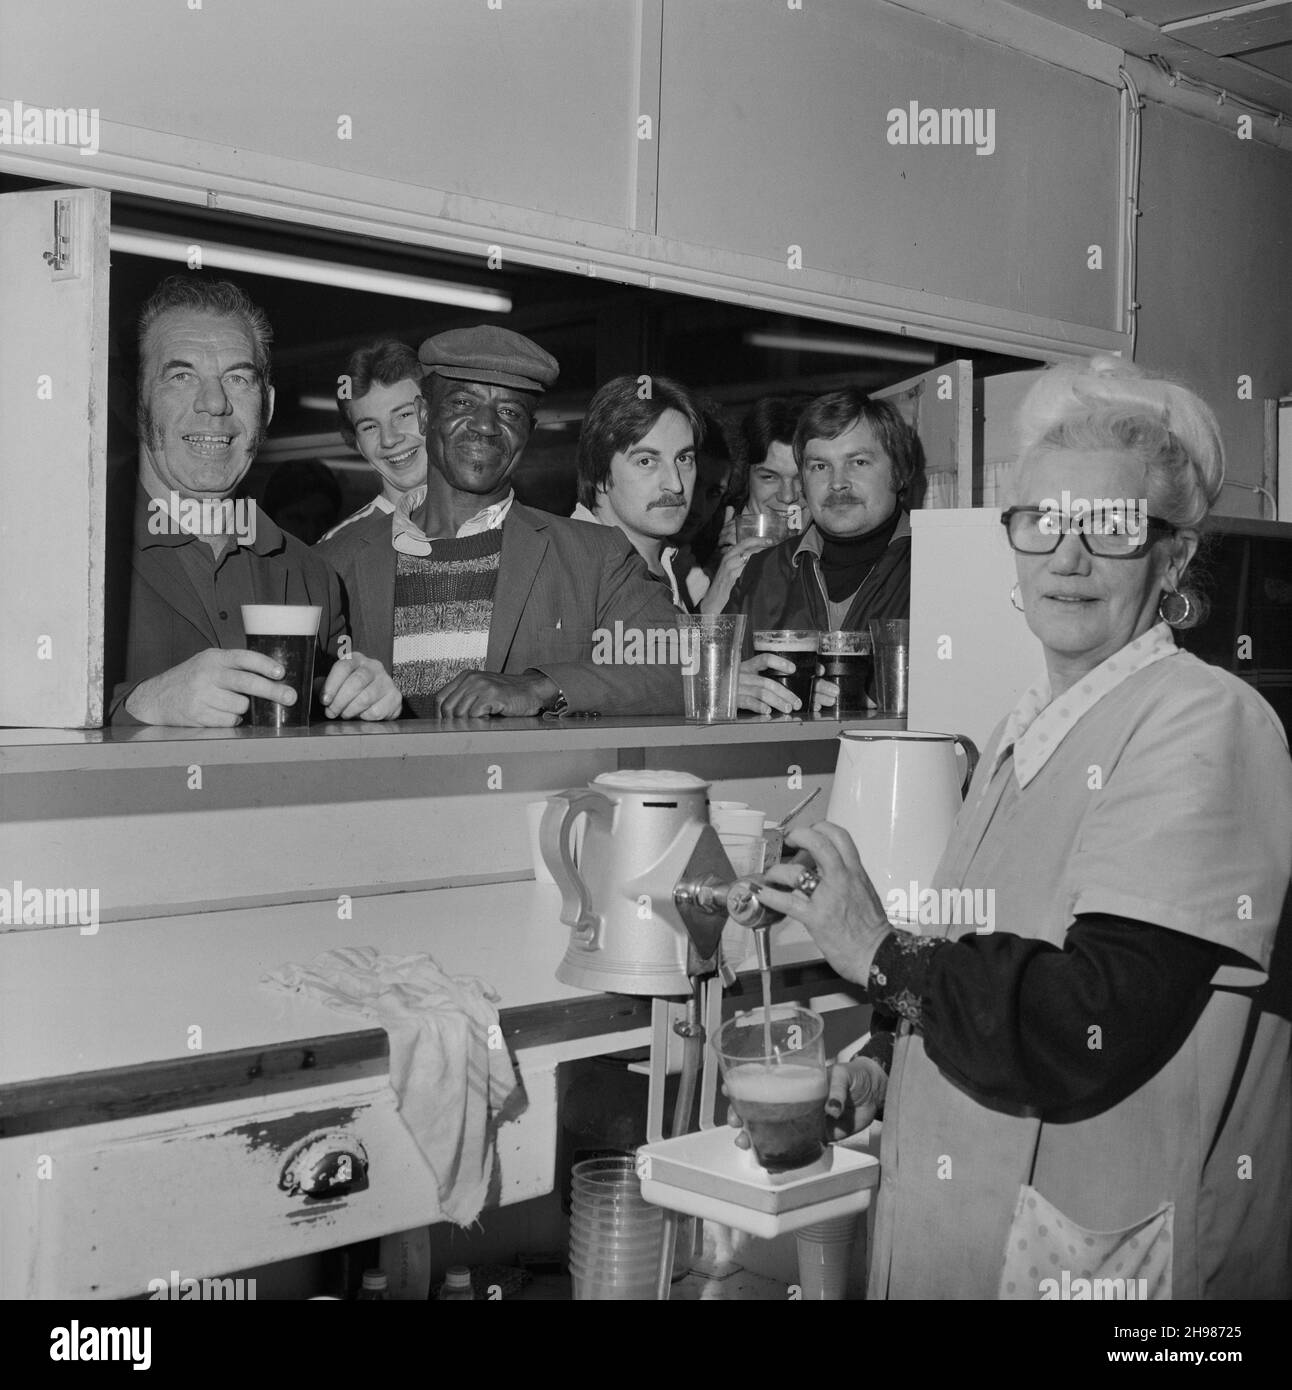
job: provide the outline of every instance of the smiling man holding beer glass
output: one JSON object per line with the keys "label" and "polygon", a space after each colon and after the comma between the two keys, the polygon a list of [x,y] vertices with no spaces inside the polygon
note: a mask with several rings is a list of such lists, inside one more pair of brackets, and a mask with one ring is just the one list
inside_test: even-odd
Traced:
{"label": "smiling man holding beer glass", "polygon": [[1191,391],[1116,360],[1050,369],[1024,402],[1005,528],[1019,579],[1009,597],[1041,644],[1046,673],[991,735],[932,885],[941,893],[992,892],[997,930],[978,933],[958,912],[912,934],[894,931],[849,835],[825,822],[788,838],[815,858],[815,868],[774,866],[765,903],[804,923],[834,969],[902,1023],[888,1065],[872,1037],[871,1054],[851,1064],[855,1100],[878,1104],[888,1084],[869,1298],[1058,1298],[1064,1281],[1120,1288],[1106,1298],[1288,1298],[1292,1293],[1291,983],[1287,967],[1292,763],[1276,714],[1247,683],[1176,648],[1171,629],[1195,621],[1200,599],[1182,586],[1205,519],[1223,485],[1223,457],[1214,415]]}
{"label": "smiling man holding beer glass", "polygon": [[283,661],[251,647],[242,619],[243,606],[302,606],[314,611],[314,630],[326,669],[318,694],[327,718],[397,718],[403,700],[380,661],[341,649],[345,628],[338,577],[326,563],[253,506],[235,505],[232,496],[253,462],[272,418],[271,329],[264,312],[231,282],[176,275],[162,281],[142,309],[138,325],[138,479],[136,488],[111,490],[104,668],[109,722],[231,728],[254,705],[296,709],[291,722],[308,721],[308,702],[294,689]]}
{"label": "smiling man holding beer glass", "polygon": [[780,678],[795,676],[808,663],[804,634],[864,630],[869,618],[906,618],[909,612],[910,526],[901,498],[916,486],[923,467],[923,451],[917,435],[888,401],[872,401],[860,389],[850,388],[822,395],[806,407],[795,430],[793,450],[812,524],[805,532],[752,555],[733,588],[725,611],[746,613],[746,659],[742,667],[740,707],[774,715],[810,709],[810,701]]}

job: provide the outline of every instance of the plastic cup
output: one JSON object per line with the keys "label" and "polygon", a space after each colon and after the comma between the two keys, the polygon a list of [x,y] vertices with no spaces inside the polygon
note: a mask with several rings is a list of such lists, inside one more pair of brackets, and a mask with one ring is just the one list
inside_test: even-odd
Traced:
{"label": "plastic cup", "polygon": [[572,1206],[569,1261],[576,1300],[653,1300],[656,1296],[664,1229],[663,1210],[642,1199],[633,1156],[622,1156],[586,1160],[574,1166],[572,1177]]}
{"label": "plastic cup", "polygon": [[778,543],[788,538],[791,533],[788,517],[781,513],[768,511],[763,513],[741,513],[736,519],[735,534],[737,543],[752,539],[762,539],[772,543]]}
{"label": "plastic cup", "polygon": [[819,1300],[843,1300],[845,1292],[859,1217],[854,1214],[801,1227],[796,1233],[797,1240],[801,1297],[804,1301]]}
{"label": "plastic cup", "polygon": [[612,1253],[620,1252],[630,1254],[641,1247],[641,1242],[651,1236],[656,1229],[662,1229],[662,1211],[658,1208],[661,1218],[652,1223],[637,1223],[617,1226],[613,1229],[607,1229],[600,1225],[592,1225],[575,1220],[571,1224],[571,1237],[584,1243],[589,1248],[604,1249]]}
{"label": "plastic cup", "polygon": [[572,1270],[572,1293],[574,1301],[648,1301],[656,1298],[654,1277],[648,1281],[644,1279],[621,1283],[582,1273]]}
{"label": "plastic cup", "polygon": [[905,619],[871,620],[868,624],[873,645],[877,703],[882,713],[903,718],[907,713],[907,687],[909,667],[909,621]]}
{"label": "plastic cup", "polygon": [[248,649],[268,656],[284,668],[282,682],[292,687],[297,697],[294,704],[286,706],[269,699],[252,696],[246,722],[253,727],[275,729],[309,726],[314,664],[321,607],[313,605],[258,604],[240,606]]}
{"label": "plastic cup", "polygon": [[713,1043],[721,1065],[725,1092],[750,1137],[755,1156],[762,1167],[773,1174],[809,1166],[822,1158],[826,1141],[825,1104],[829,1090],[823,1043],[824,1025],[820,1015],[797,1005],[780,1005],[736,1015],[721,1026]]}
{"label": "plastic cup", "polygon": [[685,718],[691,722],[722,722],[736,720],[740,662],[746,621],[745,614],[695,615],[678,615]]}
{"label": "plastic cup", "polygon": [[762,872],[765,842],[761,834],[736,834],[720,833],[719,839],[738,878]]}
{"label": "plastic cup", "polygon": [[[634,1210],[624,1211],[613,1211],[603,1208],[592,1215],[581,1209],[573,1212],[571,1218],[571,1229],[583,1234],[602,1233],[614,1239],[631,1238],[649,1230],[651,1226],[661,1224],[663,1211],[658,1207],[648,1208],[646,1212],[640,1213]],[[653,1219],[648,1219],[653,1211]]]}
{"label": "plastic cup", "polygon": [[583,1270],[590,1271],[603,1268],[608,1272],[639,1273],[644,1274],[658,1269],[658,1240],[651,1248],[633,1249],[609,1252],[601,1250],[595,1243],[582,1239],[576,1242],[572,1240],[570,1247],[570,1260]]}
{"label": "plastic cup", "polygon": [[720,834],[752,835],[761,834],[764,817],[764,811],[751,808],[745,803],[711,800],[708,804],[709,823]]}
{"label": "plastic cup", "polygon": [[601,1239],[575,1233],[570,1239],[570,1257],[584,1268],[591,1268],[602,1264],[610,1268],[643,1269],[647,1267],[656,1268],[658,1263],[658,1241],[652,1242],[649,1248],[644,1242],[628,1243],[622,1247],[608,1248]]}

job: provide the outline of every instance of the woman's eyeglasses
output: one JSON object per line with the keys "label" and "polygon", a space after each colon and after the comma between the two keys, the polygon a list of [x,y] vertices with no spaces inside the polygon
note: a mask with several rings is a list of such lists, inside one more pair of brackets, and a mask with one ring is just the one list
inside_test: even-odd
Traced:
{"label": "woman's eyeglasses", "polygon": [[1161,534],[1175,534],[1177,528],[1164,520],[1132,510],[1116,508],[1083,510],[1073,515],[1066,515],[1056,510],[1032,506],[1017,506],[1003,511],[1001,517],[1011,548],[1020,553],[1039,555],[1054,553],[1067,532],[1075,531],[1089,554],[1104,558],[1129,559],[1144,555]]}

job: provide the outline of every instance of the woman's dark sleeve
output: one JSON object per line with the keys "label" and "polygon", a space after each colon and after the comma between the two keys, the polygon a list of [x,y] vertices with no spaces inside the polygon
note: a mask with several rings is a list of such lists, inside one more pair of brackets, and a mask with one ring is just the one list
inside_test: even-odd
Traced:
{"label": "woman's dark sleeve", "polygon": [[872,1059],[878,1062],[886,1074],[891,1073],[896,1032],[900,1017],[880,1004],[874,1004],[870,1025],[870,1036],[858,1054]]}
{"label": "woman's dark sleeve", "polygon": [[928,1056],[946,1076],[988,1102],[1036,1110],[1050,1120],[1077,1119],[1109,1108],[1152,1077],[1183,1043],[1205,1007],[1222,949],[1213,943],[1146,923],[1092,913],[1076,918],[1061,947],[1007,933],[973,934],[954,941],[895,932],[878,947],[870,972],[869,993],[876,1005],[894,1011],[920,1028]]}

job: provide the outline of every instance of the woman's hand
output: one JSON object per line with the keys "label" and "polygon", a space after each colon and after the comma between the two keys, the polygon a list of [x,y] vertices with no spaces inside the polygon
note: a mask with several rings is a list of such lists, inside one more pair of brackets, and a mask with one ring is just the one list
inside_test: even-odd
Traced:
{"label": "woman's hand", "polygon": [[818,884],[810,897],[804,895],[797,887],[805,871],[803,865],[783,862],[768,869],[764,877],[786,889],[760,887],[757,895],[769,907],[802,923],[839,976],[866,987],[874,951],[891,930],[881,901],[858,856],[852,837],[838,825],[823,821],[807,828],[795,830],[787,837],[787,845],[808,851],[815,861]]}
{"label": "woman's hand", "polygon": [[847,1062],[836,1063],[831,1067],[830,1086],[825,1113],[834,1121],[830,1137],[835,1140],[848,1137],[868,1127],[884,1104],[888,1079],[881,1065],[874,1058],[857,1056]]}
{"label": "woman's hand", "polygon": [[758,551],[769,548],[774,542],[769,538],[754,537],[733,545],[724,556],[718,566],[713,579],[700,604],[701,613],[707,615],[721,614],[737,581],[743,572],[751,556]]}

